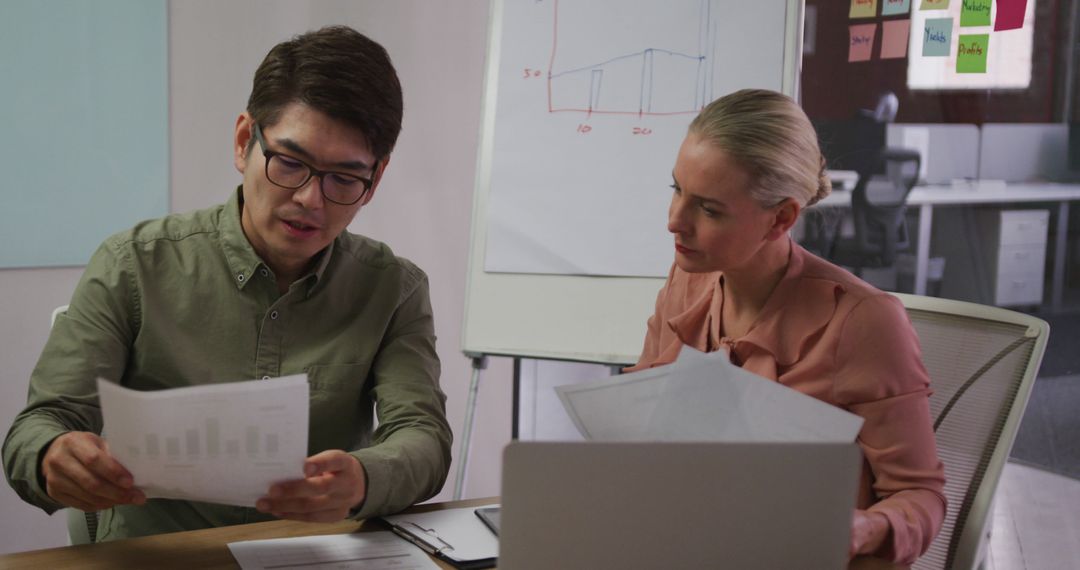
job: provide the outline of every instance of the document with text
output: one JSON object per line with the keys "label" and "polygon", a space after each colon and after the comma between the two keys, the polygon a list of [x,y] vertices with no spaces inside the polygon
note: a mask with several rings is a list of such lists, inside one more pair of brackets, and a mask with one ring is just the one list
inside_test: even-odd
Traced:
{"label": "document with text", "polygon": [[113,456],[133,474],[135,484],[149,497],[193,500],[251,507],[275,482],[302,478],[308,443],[309,390],[306,374],[281,378],[196,386],[147,392],[132,390],[102,379],[97,379],[104,424],[103,435]]}
{"label": "document with text", "polygon": [[423,551],[401,539],[389,531],[372,532],[245,541],[229,543],[228,547],[242,570],[277,570],[291,568],[318,569],[397,570],[436,570],[440,568]]}
{"label": "document with text", "polygon": [[854,442],[864,420],[856,415],[733,365],[725,352],[703,353],[684,345],[676,362],[668,365],[579,384],[556,387],[557,392],[572,420],[587,441],[701,441],[726,442]]}

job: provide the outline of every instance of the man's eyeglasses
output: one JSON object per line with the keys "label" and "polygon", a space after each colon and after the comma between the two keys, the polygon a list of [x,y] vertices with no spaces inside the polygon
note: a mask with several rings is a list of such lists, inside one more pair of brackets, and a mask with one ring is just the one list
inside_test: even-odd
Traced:
{"label": "man's eyeglasses", "polygon": [[[260,127],[256,122],[252,130],[255,138],[262,148],[265,159],[266,177],[271,183],[287,189],[298,189],[306,185],[312,177],[318,177],[320,181],[320,190],[325,200],[342,205],[351,205],[361,200],[373,186],[373,180],[346,173],[319,170],[299,159],[268,149]],[[378,166],[377,160],[372,168],[373,178]]]}

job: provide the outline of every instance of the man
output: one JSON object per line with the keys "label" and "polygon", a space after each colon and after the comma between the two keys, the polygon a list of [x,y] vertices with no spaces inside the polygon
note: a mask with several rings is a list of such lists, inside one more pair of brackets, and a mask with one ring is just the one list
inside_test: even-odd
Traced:
{"label": "man", "polygon": [[[449,469],[451,434],[446,421],[426,275],[377,241],[346,232],[347,225],[376,192],[401,128],[402,96],[396,73],[384,48],[350,28],[329,26],[274,46],[256,72],[247,108],[235,122],[234,161],[244,180],[226,203],[215,208],[144,222],[105,241],[91,259],[65,314],[59,317],[31,379],[28,406],[16,419],[3,445],[7,480],[23,499],[50,513],[65,506],[102,512],[97,539],[103,540],[280,518],[308,521],[329,521],[394,512],[438,493]],[[307,372],[311,389],[309,447],[303,479],[272,486],[254,509],[176,500],[147,499],[98,434],[103,424],[94,379],[101,377],[135,389],[148,390],[288,375]],[[372,432],[373,406],[377,409],[378,428]]]}

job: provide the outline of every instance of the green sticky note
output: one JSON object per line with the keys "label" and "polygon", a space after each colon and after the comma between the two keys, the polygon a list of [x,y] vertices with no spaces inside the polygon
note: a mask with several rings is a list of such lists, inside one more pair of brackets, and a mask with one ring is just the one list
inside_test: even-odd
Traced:
{"label": "green sticky note", "polygon": [[923,28],[923,44],[922,55],[925,57],[946,57],[950,55],[951,40],[951,36],[953,25],[953,18],[940,18],[938,19],[929,19],[925,20]]}
{"label": "green sticky note", "polygon": [[962,0],[962,4],[960,22],[960,27],[983,26],[987,26],[991,25],[991,6],[992,0]]}
{"label": "green sticky note", "polygon": [[957,73],[986,73],[987,61],[989,34],[970,34],[959,36],[958,46],[957,65],[956,69]]}
{"label": "green sticky note", "polygon": [[919,10],[944,10],[948,8],[949,4],[949,0],[922,0]]}
{"label": "green sticky note", "polygon": [[866,18],[872,18],[876,16],[877,8],[877,0],[851,0],[850,6],[849,19]]}

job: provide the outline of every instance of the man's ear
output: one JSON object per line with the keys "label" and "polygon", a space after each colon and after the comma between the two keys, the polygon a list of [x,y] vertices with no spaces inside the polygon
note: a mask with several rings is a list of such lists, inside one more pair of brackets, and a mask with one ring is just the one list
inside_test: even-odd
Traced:
{"label": "man's ear", "polygon": [[390,157],[389,155],[380,161],[372,178],[372,184],[370,189],[365,196],[362,202],[362,206],[368,204],[374,196],[377,189],[387,168],[390,161]]}
{"label": "man's ear", "polygon": [[241,173],[245,172],[247,162],[249,146],[252,136],[253,118],[245,111],[240,114],[236,122],[234,136],[234,167]]}
{"label": "man's ear", "polygon": [[801,211],[801,207],[794,198],[787,198],[778,205],[774,206],[773,223],[766,235],[766,239],[772,241],[787,235],[792,226],[795,224]]}

